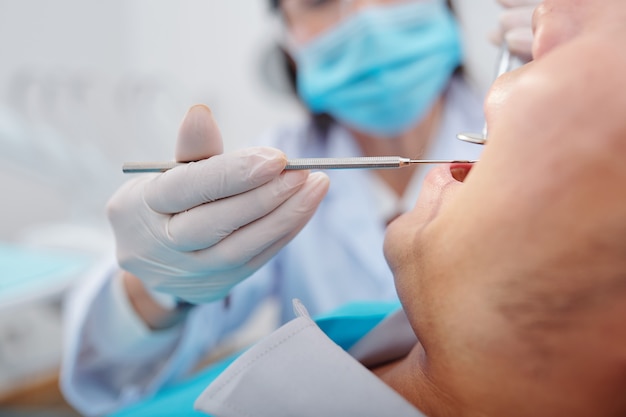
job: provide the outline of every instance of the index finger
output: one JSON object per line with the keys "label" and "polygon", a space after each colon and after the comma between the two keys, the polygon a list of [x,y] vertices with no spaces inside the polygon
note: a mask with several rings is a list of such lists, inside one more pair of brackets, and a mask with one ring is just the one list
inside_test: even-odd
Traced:
{"label": "index finger", "polygon": [[158,175],[146,184],[145,195],[145,200],[149,207],[155,211],[165,214],[175,214],[214,201],[243,193],[256,188],[268,182],[279,175],[285,168],[287,161],[286,156],[280,150],[264,147],[256,147],[214,156],[210,158],[180,166]]}

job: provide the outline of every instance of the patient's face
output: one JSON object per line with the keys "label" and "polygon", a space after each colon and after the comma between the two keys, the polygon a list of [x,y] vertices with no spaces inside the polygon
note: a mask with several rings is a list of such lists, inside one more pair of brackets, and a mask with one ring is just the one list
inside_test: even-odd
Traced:
{"label": "patient's face", "polygon": [[[626,196],[626,163],[626,118],[622,115],[626,104],[626,24],[603,31],[590,29],[599,26],[598,2],[554,0],[545,3],[558,13],[536,17],[544,51],[539,60],[504,76],[494,85],[485,104],[491,137],[480,161],[462,183],[458,181],[468,172],[465,166],[435,168],[427,179],[415,209],[393,222],[388,231],[384,252],[393,271],[399,295],[425,353],[423,374],[462,415],[513,416],[609,416],[626,414],[626,325]],[[579,19],[575,26],[561,26],[568,16]],[[612,1],[613,6],[625,12],[626,2]],[[605,20],[612,22],[616,11],[606,10]],[[554,39],[568,43],[555,48]],[[580,3],[583,8],[578,12],[570,6]]]}

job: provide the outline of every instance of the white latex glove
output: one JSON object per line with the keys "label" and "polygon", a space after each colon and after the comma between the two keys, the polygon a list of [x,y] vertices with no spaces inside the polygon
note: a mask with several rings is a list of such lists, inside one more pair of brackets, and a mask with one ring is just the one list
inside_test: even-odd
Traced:
{"label": "white latex glove", "polygon": [[303,171],[283,171],[287,159],[282,152],[271,148],[251,148],[222,155],[222,138],[210,111],[206,106],[194,106],[187,114],[179,132],[176,155],[178,161],[199,160],[160,174],[146,174],[125,183],[110,200],[107,209],[116,240],[118,261],[121,267],[141,279],[146,287],[152,290],[172,295],[193,303],[206,303],[225,297],[231,288],[254,272],[273,256],[304,227],[325,195],[329,184],[326,174]]}
{"label": "white latex glove", "polygon": [[497,0],[500,5],[504,7],[499,18],[499,28],[492,36],[493,42],[499,45],[505,40],[510,51],[524,61],[529,61],[532,57],[532,48],[533,38],[532,21],[534,10],[543,0]]}

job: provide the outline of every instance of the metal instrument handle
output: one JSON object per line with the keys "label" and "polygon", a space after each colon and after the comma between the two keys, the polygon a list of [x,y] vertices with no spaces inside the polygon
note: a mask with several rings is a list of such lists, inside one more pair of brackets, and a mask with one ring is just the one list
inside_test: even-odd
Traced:
{"label": "metal instrument handle", "polygon": [[386,169],[397,168],[409,164],[410,159],[393,156],[391,157],[357,157],[335,158],[303,158],[289,159],[285,169],[286,170],[317,169],[348,169],[355,168]]}

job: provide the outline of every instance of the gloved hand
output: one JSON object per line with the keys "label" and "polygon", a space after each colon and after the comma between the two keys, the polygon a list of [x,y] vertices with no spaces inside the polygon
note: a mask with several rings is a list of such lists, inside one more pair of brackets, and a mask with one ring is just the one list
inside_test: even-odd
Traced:
{"label": "gloved hand", "polygon": [[532,45],[533,41],[532,20],[534,10],[543,0],[497,0],[499,4],[505,8],[500,15],[499,22],[500,28],[491,36],[493,42],[499,46],[505,40],[511,53],[517,56],[524,61],[528,61],[532,59]]}
{"label": "gloved hand", "polygon": [[148,289],[172,295],[193,303],[206,303],[225,297],[231,288],[254,272],[273,256],[301,230],[313,214],[327,191],[329,183],[326,174],[303,171],[283,171],[287,159],[282,152],[271,148],[253,148],[222,154],[222,138],[210,111],[206,106],[193,106],[182,123],[177,143],[176,156],[178,161],[199,160],[160,174],[146,174],[125,183],[109,201],[107,211],[116,239],[118,260],[121,267],[139,278]]}

